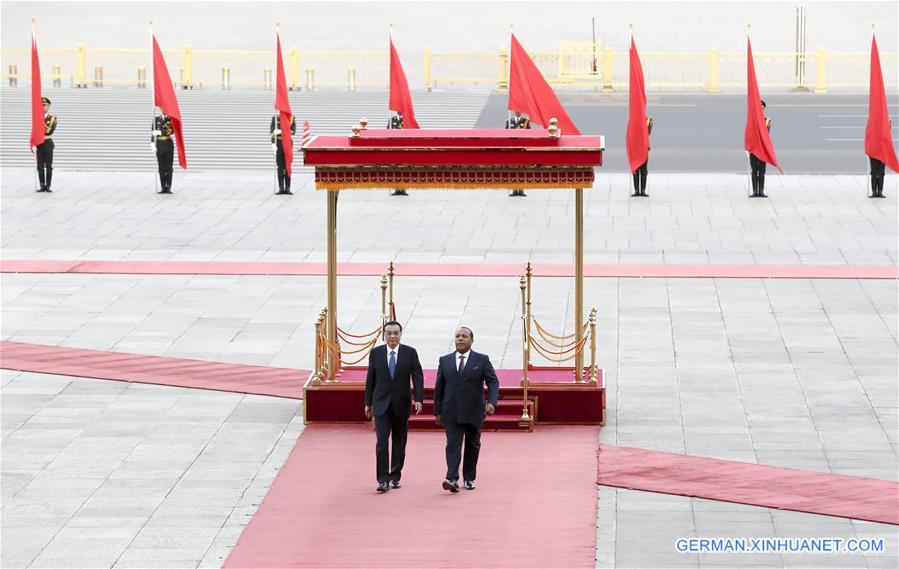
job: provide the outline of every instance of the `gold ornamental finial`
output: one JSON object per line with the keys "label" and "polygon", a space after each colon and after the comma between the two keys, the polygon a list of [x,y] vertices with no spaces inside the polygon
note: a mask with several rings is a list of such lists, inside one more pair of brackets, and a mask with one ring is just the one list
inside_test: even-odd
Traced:
{"label": "gold ornamental finial", "polygon": [[558,125],[558,120],[554,117],[550,119],[548,128],[547,129],[551,137],[555,137],[558,138],[560,135],[560,130],[557,125]]}
{"label": "gold ornamental finial", "polygon": [[359,124],[355,124],[352,128],[352,132],[351,137],[358,137],[361,129],[361,127]]}
{"label": "gold ornamental finial", "polygon": [[362,130],[366,130],[367,129],[367,125],[369,121],[365,118],[364,117],[360,119],[359,124],[360,125]]}

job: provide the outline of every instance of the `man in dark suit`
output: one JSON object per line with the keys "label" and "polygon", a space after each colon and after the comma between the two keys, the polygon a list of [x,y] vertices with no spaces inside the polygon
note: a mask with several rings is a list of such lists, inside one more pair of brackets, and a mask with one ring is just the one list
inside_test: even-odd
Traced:
{"label": "man in dark suit", "polygon": [[[481,428],[485,417],[494,414],[499,394],[499,382],[488,356],[471,350],[474,335],[470,328],[460,326],[455,335],[456,352],[440,357],[437,373],[434,402],[434,412],[438,423],[444,426],[447,440],[446,449],[447,475],[442,484],[443,488],[453,493],[459,492],[459,469],[464,438],[464,463],[462,467],[464,487],[469,490],[474,490],[480,445]],[[485,400],[484,391],[485,383],[489,392]]]}
{"label": "man in dark suit", "polygon": [[[413,406],[416,414],[421,413],[423,398],[423,374],[418,355],[414,348],[400,343],[403,328],[397,321],[389,321],[384,326],[385,344],[375,348],[370,352],[365,391],[365,418],[374,417],[376,429],[376,471],[378,483],[377,492],[387,492],[390,488],[399,489],[404,461],[409,419]],[[391,437],[393,442],[392,461],[388,453],[388,441]]]}

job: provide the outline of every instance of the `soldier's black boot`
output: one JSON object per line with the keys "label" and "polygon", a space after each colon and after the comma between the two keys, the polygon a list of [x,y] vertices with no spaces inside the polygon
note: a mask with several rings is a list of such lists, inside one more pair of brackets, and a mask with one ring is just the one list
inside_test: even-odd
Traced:
{"label": "soldier's black boot", "polygon": [[288,195],[293,195],[290,189],[290,185],[291,179],[290,177],[285,175],[284,180],[283,190],[283,194]]}
{"label": "soldier's black boot", "polygon": [[46,184],[44,187],[44,192],[52,192],[51,188],[52,174],[52,168],[48,167],[46,171]]}
{"label": "soldier's black boot", "polygon": [[641,197],[648,197],[646,191],[647,179],[647,175],[645,174],[641,176],[640,189],[640,193]]}
{"label": "soldier's black boot", "polygon": [[630,197],[639,197],[640,193],[639,186],[640,188],[639,176],[639,172],[634,172],[632,176],[633,177],[634,193]]}

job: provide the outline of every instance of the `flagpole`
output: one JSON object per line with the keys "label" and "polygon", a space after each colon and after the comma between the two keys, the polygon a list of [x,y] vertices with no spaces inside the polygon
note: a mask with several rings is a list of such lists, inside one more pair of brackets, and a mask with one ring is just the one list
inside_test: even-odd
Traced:
{"label": "flagpole", "polygon": [[[872,184],[870,161],[865,153],[864,157],[866,162],[865,169],[867,172],[867,179],[865,180],[866,194],[866,198],[873,197],[874,191],[872,186],[869,193],[868,186]],[[873,44],[875,36],[874,27],[875,29],[875,25],[872,21],[871,27],[871,31],[869,45],[869,67],[870,65],[871,55],[870,53],[873,48]],[[870,78],[869,80],[869,108],[868,121],[870,121],[870,93],[871,89],[870,84]],[[871,71],[869,68],[869,78]],[[891,131],[889,136],[892,136]]]}
{"label": "flagpole", "polygon": [[[37,192],[38,176],[38,157],[36,149],[33,153],[35,161],[35,167],[33,170],[34,179],[33,180],[33,190]],[[36,18],[32,16],[32,49],[36,49],[36,27],[35,29]],[[32,68],[32,83],[33,81],[33,75],[34,71]],[[33,117],[32,119],[32,125],[33,123]],[[33,102],[32,105],[33,108]]]}
{"label": "flagpole", "polygon": [[[155,132],[156,128],[155,121],[156,116],[155,109],[155,60],[154,45],[153,20],[149,19],[150,49],[150,59],[148,83],[151,103],[151,133],[154,151],[154,156],[157,142]],[[158,159],[157,157],[156,168],[152,169],[154,184],[154,193],[158,193]]]}
{"label": "flagpole", "polygon": [[[747,172],[747,180],[748,184],[747,191],[747,197],[751,197],[752,187],[752,171],[751,160],[749,151],[746,150],[748,171]],[[746,34],[748,46],[751,41],[750,32],[751,27],[751,23],[747,23],[747,29]],[[747,101],[748,99],[748,90],[749,86],[747,84]],[[748,65],[748,57],[749,55],[747,51],[747,67]],[[748,109],[748,102],[747,107]]]}
{"label": "flagpole", "polygon": [[[512,111],[508,105],[508,99],[507,101],[507,123],[510,129],[515,128],[512,124]],[[511,39],[514,32],[513,31],[514,22],[509,22],[510,42],[511,46]],[[510,50],[509,60],[510,68],[510,79],[511,77],[511,48]],[[509,90],[508,87],[507,85],[507,90]]]}
{"label": "flagpole", "polygon": [[[275,167],[273,171],[273,195],[276,195],[279,190],[278,185],[277,142],[277,135],[273,134],[273,139],[272,143],[275,151]],[[277,100],[277,66],[279,34],[280,23],[276,19],[276,48],[274,56],[275,58],[275,86],[276,102]],[[278,117],[276,121],[276,127],[280,130],[282,126],[280,123],[280,110],[276,108],[274,115]]]}

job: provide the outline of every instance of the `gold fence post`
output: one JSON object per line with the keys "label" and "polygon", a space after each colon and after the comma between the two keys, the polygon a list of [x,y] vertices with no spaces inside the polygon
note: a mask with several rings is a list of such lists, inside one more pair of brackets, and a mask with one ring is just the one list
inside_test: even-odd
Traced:
{"label": "gold fence post", "polygon": [[143,66],[137,66],[137,88],[142,89],[146,88],[146,68]]}
{"label": "gold fence post", "polygon": [[707,92],[712,93],[720,93],[719,72],[719,54],[717,48],[711,48],[709,55],[709,79],[707,88]]}
{"label": "gold fence post", "polygon": [[523,376],[521,381],[523,389],[523,405],[521,421],[529,422],[531,418],[528,411],[528,388],[529,384],[528,369],[528,362],[529,340],[528,325],[526,309],[526,289],[527,285],[525,276],[522,275],[519,282],[522,305],[522,324],[523,342],[522,346],[523,368]]}
{"label": "gold fence post", "polygon": [[816,61],[816,76],[815,93],[827,93],[826,84],[826,53],[824,48],[819,48],[817,52]]}
{"label": "gold fence post", "polygon": [[79,42],[76,47],[76,63],[75,84],[76,88],[87,88],[86,71],[86,49],[83,43]]}
{"label": "gold fence post", "polygon": [[192,62],[193,58],[192,53],[192,48],[189,44],[185,47],[184,54],[183,72],[182,83],[182,89],[193,89],[192,72]]}
{"label": "gold fence post", "polygon": [[294,90],[298,88],[299,74],[299,57],[296,47],[291,47],[289,55],[289,89]]}
{"label": "gold fence post", "polygon": [[509,56],[507,50],[504,48],[500,48],[498,58],[499,63],[498,66],[498,74],[497,87],[498,91],[504,91],[508,89],[508,64]]}
{"label": "gold fence post", "polygon": [[603,82],[602,91],[610,92],[614,90],[612,72],[613,74],[613,53],[611,48],[606,48],[604,52],[603,65]]}
{"label": "gold fence post", "polygon": [[428,92],[432,91],[433,86],[431,80],[431,55],[430,48],[425,48],[424,57],[423,67],[424,71],[424,81],[425,87]]}
{"label": "gold fence post", "polygon": [[597,366],[596,362],[597,352],[597,340],[596,336],[597,314],[597,309],[592,306],[589,317],[591,340],[591,377],[592,381],[596,382],[596,374]]}
{"label": "gold fence post", "polygon": [[9,79],[8,79],[10,87],[17,87],[18,72],[18,68],[17,64],[9,64],[8,71],[9,69]]}

